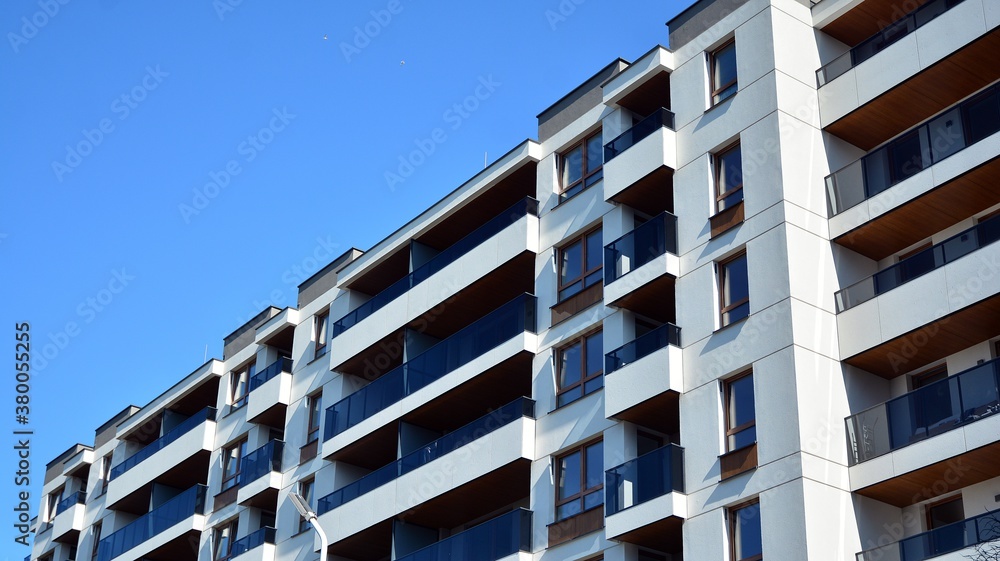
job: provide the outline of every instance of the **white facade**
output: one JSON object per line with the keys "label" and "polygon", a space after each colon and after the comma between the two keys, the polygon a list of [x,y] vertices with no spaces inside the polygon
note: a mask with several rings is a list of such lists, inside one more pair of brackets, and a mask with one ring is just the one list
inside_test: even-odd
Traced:
{"label": "white facade", "polygon": [[995,0],[931,1],[914,12],[886,0],[700,0],[670,22],[670,48],[656,47],[632,64],[618,59],[540,115],[538,140],[527,140],[367,252],[352,249],[300,286],[298,308],[270,308],[225,338],[224,357],[201,366],[144,407],[130,406],[97,430],[94,445],[76,445],[48,465],[31,560],[222,559],[300,561],[316,559],[320,541],[289,501],[290,492],[307,495],[330,542],[330,559],[615,560],[739,560],[960,559],[992,536],[982,518],[1000,507],[1000,244],[1000,73],[995,61],[1000,13]]}

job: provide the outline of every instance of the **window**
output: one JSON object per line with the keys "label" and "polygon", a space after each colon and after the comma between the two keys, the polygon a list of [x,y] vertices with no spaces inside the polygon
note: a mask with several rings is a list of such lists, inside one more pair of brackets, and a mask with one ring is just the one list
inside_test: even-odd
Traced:
{"label": "window", "polygon": [[213,560],[218,561],[228,560],[231,556],[233,543],[236,539],[238,528],[238,518],[214,528]]}
{"label": "window", "polygon": [[572,197],[603,178],[603,150],[602,133],[599,131],[562,154],[560,174],[562,191],[560,195],[560,202]]}
{"label": "window", "polygon": [[[299,482],[299,493],[310,507],[314,509],[313,504],[314,486],[315,482],[313,479],[302,481]],[[308,520],[300,516],[299,523],[299,533],[306,531],[309,527],[309,523]]]}
{"label": "window", "polygon": [[92,547],[92,551],[91,558],[96,559],[98,554],[99,544],[101,539],[102,529],[102,522],[98,522],[93,525],[92,536],[93,536]]}
{"label": "window", "polygon": [[[947,378],[948,374],[946,365],[941,365],[922,372],[912,375],[912,389],[915,390],[926,386]],[[950,411],[950,402],[947,407]]]}
{"label": "window", "polygon": [[724,382],[724,404],[726,427],[727,452],[741,449],[756,442],[754,388],[752,371],[748,371]]}
{"label": "window", "polygon": [[248,386],[250,378],[254,376],[256,372],[256,365],[254,360],[246,365],[231,373],[231,404],[234,409],[242,407],[246,404],[248,392]]}
{"label": "window", "polygon": [[318,440],[319,434],[319,428],[321,412],[322,394],[321,392],[307,397],[308,418],[307,421],[307,444]]}
{"label": "window", "polygon": [[240,442],[228,447],[223,450],[222,458],[223,462],[223,478],[221,486],[221,491],[227,490],[233,487],[237,484],[240,471],[240,466],[242,458],[246,456],[248,441],[245,439]]}
{"label": "window", "polygon": [[315,317],[314,333],[315,353],[314,357],[318,358],[326,354],[327,350],[329,315],[328,310]]}
{"label": "window", "polygon": [[[932,530],[963,521],[965,518],[962,497],[961,494],[931,503],[925,507],[927,530]],[[962,537],[964,532],[964,528],[955,528],[958,538],[957,542],[958,548],[962,547]],[[936,537],[941,538],[945,537],[947,533],[943,532]],[[942,548],[938,551],[944,551]]]}
{"label": "window", "polygon": [[603,442],[599,441],[581,447],[561,456],[556,459],[556,520],[562,520],[604,504],[603,483],[604,479],[603,460]]}
{"label": "window", "polygon": [[603,368],[604,364],[603,341],[603,332],[598,332],[585,336],[566,346],[556,350],[557,386],[557,408],[570,403],[603,387]]}
{"label": "window", "polygon": [[714,154],[714,174],[716,194],[716,212],[721,212],[734,206],[743,201],[743,186],[741,148],[738,142]]}
{"label": "window", "polygon": [[738,89],[736,54],[735,40],[731,40],[709,54],[711,93],[711,106],[716,105],[735,94]]}
{"label": "window", "polygon": [[50,523],[54,520],[58,506],[62,499],[62,495],[64,491],[64,488],[59,488],[48,495],[47,508],[45,522]]}
{"label": "window", "polygon": [[559,279],[558,290],[558,301],[563,301],[602,281],[603,247],[602,229],[598,228],[584,234],[570,243],[557,250],[557,259]]}
{"label": "window", "polygon": [[747,257],[745,251],[731,258],[719,263],[718,268],[720,285],[719,290],[720,298],[721,328],[745,318],[749,315],[749,293],[748,280]]}
{"label": "window", "polygon": [[98,496],[103,495],[107,490],[110,479],[110,475],[112,459],[112,454],[108,454],[102,458],[102,462],[100,468],[100,491]]}
{"label": "window", "polygon": [[759,500],[755,499],[749,502],[728,509],[731,556],[733,561],[751,561],[763,559]]}

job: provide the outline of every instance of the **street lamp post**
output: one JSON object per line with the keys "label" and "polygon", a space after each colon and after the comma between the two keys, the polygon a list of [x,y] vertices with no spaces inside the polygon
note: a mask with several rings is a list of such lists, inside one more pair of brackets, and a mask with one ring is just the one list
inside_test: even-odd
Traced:
{"label": "street lamp post", "polygon": [[319,561],[327,561],[328,538],[318,522],[318,516],[311,508],[309,504],[300,494],[294,492],[289,494],[290,499],[300,515],[308,521],[320,538],[320,554]]}

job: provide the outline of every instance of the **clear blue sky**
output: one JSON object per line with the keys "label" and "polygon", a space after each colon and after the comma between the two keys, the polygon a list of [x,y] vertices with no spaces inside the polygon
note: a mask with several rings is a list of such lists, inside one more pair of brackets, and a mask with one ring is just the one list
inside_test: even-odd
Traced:
{"label": "clear blue sky", "polygon": [[[222,338],[267,304],[294,305],[298,282],[352,245],[365,250],[483,168],[484,153],[491,161],[537,132],[536,115],[615,58],[634,59],[668,38],[665,22],[687,4],[673,1],[523,0],[484,3],[307,0],[288,2],[205,0],[163,3],[120,0],[4,0],[0,5],[2,28],[2,207],[0,254],[4,271],[2,325],[5,364],[0,425],[14,444],[14,322],[31,322],[33,367],[29,429],[33,430],[31,508],[37,510],[44,464],[76,442],[93,443],[94,429],[130,403],[143,405],[204,362],[204,356],[221,357]],[[447,136],[404,181],[389,185],[385,172],[398,172],[399,160],[439,127]],[[5,446],[0,503],[3,535],[9,535],[16,453]],[[492,83],[473,112],[447,113],[485,82]],[[10,557],[20,559],[28,551],[16,545]]]}

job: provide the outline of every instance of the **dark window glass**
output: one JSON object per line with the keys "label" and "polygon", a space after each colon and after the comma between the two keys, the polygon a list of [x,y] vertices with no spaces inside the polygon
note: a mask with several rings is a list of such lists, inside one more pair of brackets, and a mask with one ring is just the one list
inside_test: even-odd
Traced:
{"label": "dark window glass", "polygon": [[596,442],[582,447],[556,458],[557,495],[556,500],[556,519],[561,520],[602,505],[604,501],[603,488],[604,477],[603,462],[603,442]]}
{"label": "dark window glass", "polygon": [[602,132],[597,132],[562,154],[561,163],[560,181],[562,190],[560,194],[560,201],[566,200],[594,184],[603,177],[603,149]]}
{"label": "dark window glass", "polygon": [[759,502],[754,502],[730,510],[730,532],[734,561],[748,561],[762,559],[762,546],[760,512]]}
{"label": "dark window glass", "polygon": [[710,54],[711,67],[712,105],[717,104],[736,93],[738,88],[736,54],[735,41],[730,41]]}
{"label": "dark window glass", "polygon": [[720,279],[721,323],[722,327],[749,316],[749,294],[747,260],[746,254],[744,253],[719,264]]}
{"label": "dark window glass", "polygon": [[603,387],[603,371],[604,361],[602,332],[598,332],[582,338],[556,351],[557,363],[557,379],[558,383],[557,406],[561,406],[576,400]]}
{"label": "dark window glass", "polygon": [[715,172],[717,203],[717,211],[722,211],[735,205],[743,200],[743,184],[741,150],[740,145],[736,144],[715,155]]}
{"label": "dark window glass", "polygon": [[558,294],[560,302],[602,281],[603,253],[603,238],[601,228],[587,233],[561,248],[557,252],[557,257],[559,280]]}
{"label": "dark window glass", "polygon": [[727,437],[727,451],[739,450],[756,442],[754,391],[753,378],[752,373],[741,375],[725,382],[725,406]]}

